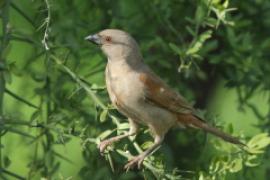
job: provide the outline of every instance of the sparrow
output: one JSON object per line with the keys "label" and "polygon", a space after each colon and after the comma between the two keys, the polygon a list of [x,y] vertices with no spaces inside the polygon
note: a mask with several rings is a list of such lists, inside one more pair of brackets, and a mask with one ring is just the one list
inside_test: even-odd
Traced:
{"label": "sparrow", "polygon": [[134,38],[124,31],[116,29],[106,29],[95,34],[87,36],[85,40],[89,41],[99,46],[103,52],[107,57],[107,63],[105,72],[106,84],[107,90],[111,101],[118,111],[127,117],[129,122],[130,128],[128,133],[116,136],[102,141],[99,145],[100,152],[103,153],[107,146],[124,138],[138,134],[139,125],[142,124],[148,127],[152,133],[154,138],[154,142],[152,146],[140,154],[128,161],[124,168],[128,169],[136,167],[140,168],[145,158],[159,148],[167,132],[173,127],[187,127],[198,128],[215,135],[228,142],[239,145],[244,145],[237,138],[225,133],[218,129],[208,124],[198,116],[195,109],[177,92],[172,89],[144,63],[143,58],[138,45]]}

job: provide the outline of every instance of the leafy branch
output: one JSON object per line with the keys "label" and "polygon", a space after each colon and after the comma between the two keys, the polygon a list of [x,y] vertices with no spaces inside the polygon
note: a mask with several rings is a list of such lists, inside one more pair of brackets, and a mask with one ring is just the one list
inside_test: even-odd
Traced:
{"label": "leafy branch", "polygon": [[[230,173],[236,173],[240,171],[245,167],[243,166],[250,167],[255,167],[260,165],[261,164],[259,160],[264,152],[265,154],[266,149],[270,144],[270,136],[266,133],[260,133],[262,134],[258,134],[253,137],[247,142],[247,146],[245,147],[245,151],[235,151],[228,152],[224,155],[218,155],[213,157],[208,170],[207,172],[202,172],[202,170],[199,174],[199,180],[220,179],[226,179],[227,175]],[[218,149],[221,150],[222,146],[221,147],[217,146]]]}
{"label": "leafy branch", "polygon": [[[202,0],[198,3],[194,18],[186,17],[185,19],[192,25],[187,25],[186,28],[187,32],[192,36],[191,42],[187,45],[179,46],[172,42],[168,43],[170,47],[175,54],[179,55],[180,63],[178,70],[180,72],[184,70],[188,70],[192,64],[196,64],[196,60],[201,60],[204,58],[200,55],[200,51],[205,43],[209,39],[213,36],[214,31],[216,31],[220,24],[220,22],[227,25],[233,25],[233,22],[226,20],[226,14],[236,9],[234,8],[228,8],[229,0],[224,1],[226,2],[207,0]],[[212,16],[211,12],[214,12],[216,14],[216,18]]]}
{"label": "leafy branch", "polygon": [[[103,117],[107,115],[113,120],[113,123],[117,126],[117,130],[121,133],[127,133],[129,132],[125,130],[128,128],[127,123],[121,123],[119,118],[118,118],[114,115],[108,112],[108,108],[104,104],[88,85],[81,80],[82,78],[79,77],[66,66],[62,63],[60,59],[53,55],[51,55],[51,57],[57,64],[60,68],[65,70],[70,76],[80,87],[86,91],[94,102],[104,110],[101,113],[101,118],[105,118]],[[157,162],[153,161],[149,161],[146,159],[143,163],[146,168],[151,171],[156,178],[160,178],[162,177],[168,179],[180,179],[181,177],[180,175],[172,174],[165,172],[163,166],[161,167],[157,165]],[[83,144],[84,144],[85,146],[86,142],[91,142],[96,144],[97,145],[99,144],[100,140],[107,138],[115,131],[113,130],[106,130],[96,138],[95,139],[91,138],[87,138]],[[128,159],[132,158],[132,155],[117,148],[116,152],[120,155]],[[136,142],[135,143],[133,139],[131,136],[130,141],[139,154],[143,151],[140,147]],[[113,166],[112,160],[109,153],[106,155],[108,160],[109,159],[112,170],[114,169]]]}

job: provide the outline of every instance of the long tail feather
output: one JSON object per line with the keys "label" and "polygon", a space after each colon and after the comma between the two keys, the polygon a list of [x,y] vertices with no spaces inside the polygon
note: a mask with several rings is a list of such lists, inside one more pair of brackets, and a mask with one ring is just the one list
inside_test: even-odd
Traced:
{"label": "long tail feather", "polygon": [[[188,117],[189,118],[185,120],[185,123],[191,125],[189,126],[194,126],[198,128],[200,128],[208,132],[221,138],[226,141],[234,144],[246,146],[245,144],[241,142],[238,138],[232,136],[216,128],[211,126],[204,122],[205,121],[200,120],[200,118],[193,115],[189,115]],[[181,120],[183,118],[182,116]]]}
{"label": "long tail feather", "polygon": [[198,126],[204,130],[217,136],[228,142],[235,144],[237,144],[245,146],[245,144],[244,144],[240,141],[239,140],[239,139],[228,134],[223,132],[220,130],[207,124],[203,122]]}

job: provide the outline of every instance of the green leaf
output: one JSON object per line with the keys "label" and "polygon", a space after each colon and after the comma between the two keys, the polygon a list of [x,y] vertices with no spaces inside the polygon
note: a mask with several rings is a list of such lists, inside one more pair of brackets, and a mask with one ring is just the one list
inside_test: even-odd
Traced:
{"label": "green leaf", "polygon": [[232,134],[234,130],[233,127],[232,123],[229,123],[228,127],[228,131],[231,135]]}
{"label": "green leaf", "polygon": [[199,174],[199,179],[197,180],[207,180],[207,179],[204,174],[204,172],[200,171]]}
{"label": "green leaf", "polygon": [[141,148],[145,150],[146,149],[150,148],[153,144],[153,142],[151,141],[148,141],[144,142],[141,146]]}
{"label": "green leaf", "polygon": [[228,8],[229,4],[229,0],[225,0],[223,4],[221,5],[225,8]]}
{"label": "green leaf", "polygon": [[118,129],[121,130],[129,129],[129,123],[122,123],[118,125]]}
{"label": "green leaf", "polygon": [[112,172],[116,172],[115,171],[113,160],[110,153],[108,153],[107,156],[109,162]]}
{"label": "green leaf", "polygon": [[206,9],[205,9],[203,4],[201,4],[197,7],[195,15],[195,20],[197,24],[201,23],[203,20],[207,12]]}
{"label": "green leaf", "polygon": [[259,134],[255,136],[247,143],[248,149],[249,152],[252,153],[256,154],[261,153],[265,152],[264,151],[263,149],[267,147],[269,144],[270,146],[270,138],[268,134],[269,133],[263,133]]}
{"label": "green leaf", "polygon": [[250,167],[254,167],[259,165],[261,163],[257,162],[252,162],[255,160],[257,160],[257,155],[249,155],[246,161],[245,160],[245,165]]}
{"label": "green leaf", "polygon": [[100,116],[99,120],[100,118],[100,122],[105,122],[107,118],[108,113],[108,109],[104,109],[101,113]]}
{"label": "green leaf", "polygon": [[107,130],[103,132],[97,137],[100,139],[105,139],[106,138],[114,132],[113,130]]}
{"label": "green leaf", "polygon": [[202,47],[206,40],[210,38],[212,35],[212,30],[208,30],[203,33],[201,34],[200,35],[190,48],[188,49],[186,53],[187,55],[191,55],[197,53]]}
{"label": "green leaf", "polygon": [[214,18],[210,17],[208,17],[205,22],[205,24],[213,28],[214,26],[215,28],[218,20]]}
{"label": "green leaf", "polygon": [[243,167],[243,160],[239,158],[240,159],[236,159],[232,161],[230,165],[231,165],[230,170],[229,168],[230,172],[234,173],[240,171]]}

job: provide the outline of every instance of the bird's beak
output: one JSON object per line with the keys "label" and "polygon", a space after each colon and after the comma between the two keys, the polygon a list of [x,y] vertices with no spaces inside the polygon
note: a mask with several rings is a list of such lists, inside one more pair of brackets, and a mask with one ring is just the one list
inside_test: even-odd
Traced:
{"label": "bird's beak", "polygon": [[100,36],[96,34],[92,35],[90,35],[86,37],[85,36],[85,40],[89,41],[95,44],[100,45],[101,43]]}

